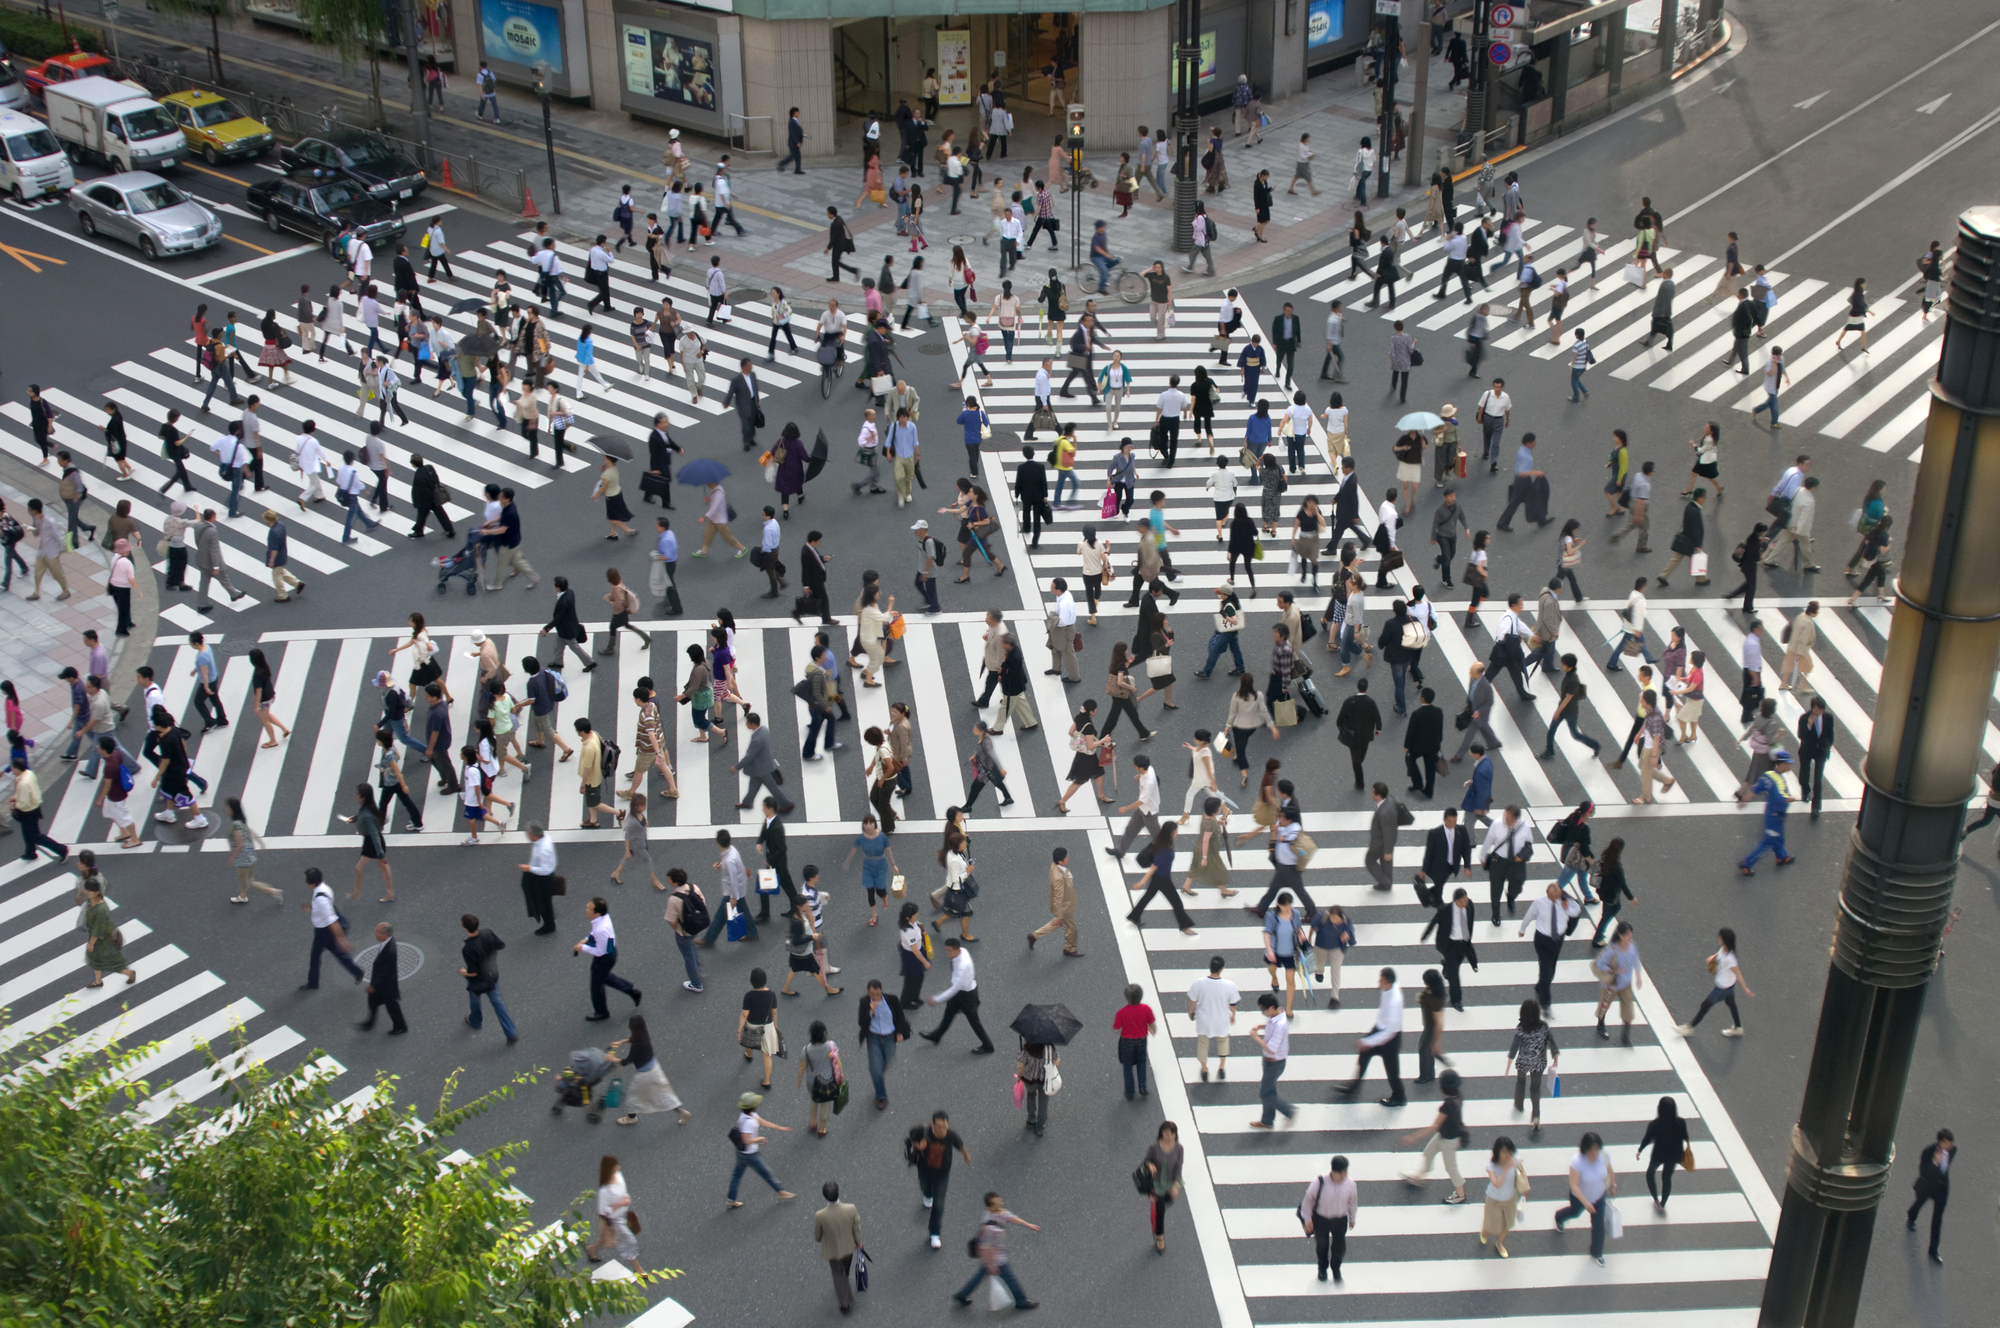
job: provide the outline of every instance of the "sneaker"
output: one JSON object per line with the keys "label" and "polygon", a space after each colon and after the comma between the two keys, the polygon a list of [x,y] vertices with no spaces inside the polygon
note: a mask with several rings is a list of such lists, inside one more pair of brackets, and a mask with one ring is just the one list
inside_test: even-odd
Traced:
{"label": "sneaker", "polygon": [[1733,1027],[1722,1030],[1722,1035],[1726,1037],[1737,1038],[1744,1036],[1744,1029],[1738,1025]]}
{"label": "sneaker", "polygon": [[684,980],[682,984],[683,988],[690,992],[698,994],[703,992],[704,988],[689,981]]}
{"label": "sneaker", "polygon": [[929,1248],[936,1250],[942,1248],[942,1241],[939,1235],[933,1234],[928,1237]]}
{"label": "sneaker", "polygon": [[1675,1031],[1684,1037],[1690,1037],[1694,1035],[1695,1031],[1695,1025],[1682,1023],[1675,1026]]}

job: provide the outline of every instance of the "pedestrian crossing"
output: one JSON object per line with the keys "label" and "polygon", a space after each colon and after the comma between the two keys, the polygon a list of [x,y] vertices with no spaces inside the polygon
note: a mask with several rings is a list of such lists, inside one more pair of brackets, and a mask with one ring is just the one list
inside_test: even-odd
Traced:
{"label": "pedestrian crossing", "polygon": [[[734,307],[731,320],[706,328],[706,287],[679,275],[652,284],[628,261],[613,269],[614,310],[593,320],[596,364],[609,385],[577,380],[576,345],[589,288],[572,282],[561,319],[543,319],[559,369],[554,378],[576,418],[564,441],[571,456],[562,471],[552,463],[545,407],[539,455],[534,458],[513,417],[514,388],[510,386],[497,419],[484,381],[476,388],[470,413],[456,383],[411,373],[407,356],[397,366],[404,382],[396,400],[410,421],[388,416],[392,513],[385,517],[364,501],[364,515],[384,521],[375,531],[355,522],[353,543],[341,543],[347,513],[334,499],[300,505],[304,477],[293,465],[293,441],[311,419],[329,456],[328,481],[343,449],[361,450],[378,410],[361,402],[357,362],[336,350],[324,359],[292,349],[291,383],[235,382],[239,396],[259,395],[267,490],[245,482],[236,518],[226,515],[230,486],[219,478],[213,444],[243,413],[217,393],[205,412],[206,382],[195,377],[192,343],[176,342],[110,367],[119,381],[99,396],[52,385],[46,394],[60,412],[53,429],[54,445],[71,451],[91,490],[87,513],[128,500],[158,569],[166,566],[158,541],[173,500],[217,509],[226,566],[236,589],[254,594],[238,602],[215,598],[216,613],[229,614],[265,600],[265,527],[259,518],[267,505],[286,519],[293,572],[309,582],[406,544],[411,452],[422,453],[453,496],[445,508],[457,528],[476,516],[486,484],[510,486],[525,494],[566,480],[582,494],[594,481],[599,439],[619,441],[639,458],[623,465],[628,493],[644,464],[645,440],[656,416],[664,413],[687,454],[740,458],[740,429],[724,399],[739,359],[751,359],[767,400],[819,381],[815,319],[795,314],[790,322],[805,351],[794,352],[782,336],[767,362],[773,329],[763,291]],[[422,288],[426,310],[489,295],[494,271],[507,271],[520,304],[531,304],[535,272],[517,241],[456,253],[459,275]],[[655,348],[644,375],[626,327],[635,304],[654,317],[665,294],[712,347],[697,383]],[[194,493],[173,487],[156,439],[170,409],[180,411],[178,427],[189,435]],[[24,404],[0,403],[0,450],[29,464],[41,464]],[[101,435],[106,400],[116,402],[125,416],[133,478],[122,480]],[[195,612],[193,596],[169,604],[163,615],[182,630],[204,626],[214,615]],[[350,345],[364,346],[356,295],[342,296]],[[478,314],[473,310],[445,319],[457,336],[473,330]],[[778,408],[767,408],[767,441],[782,422]],[[582,250],[563,250],[573,270],[582,268]],[[849,340],[859,348],[859,313]]]}
{"label": "pedestrian crossing", "polygon": [[[1745,414],[1763,402],[1761,363],[1772,344],[1786,347],[1791,386],[1780,395],[1783,427],[1858,442],[1868,450],[1912,458],[1929,402],[1928,381],[1937,363],[1944,318],[1935,308],[1927,321],[1916,298],[1871,295],[1867,351],[1850,335],[1839,349],[1833,343],[1846,320],[1852,277],[1823,280],[1770,271],[1775,297],[1760,339],[1753,339],[1747,379],[1727,365],[1735,287],[1714,297],[1722,269],[1720,256],[1663,246],[1660,263],[1676,272],[1674,350],[1648,336],[1656,284],[1634,287],[1623,276],[1634,246],[1630,238],[1610,242],[1592,272],[1580,260],[1583,240],[1567,226],[1529,219],[1523,237],[1544,282],[1531,299],[1537,322],[1528,326],[1508,319],[1519,299],[1514,267],[1489,254],[1488,286],[1475,300],[1491,302],[1491,330],[1482,372],[1513,378],[1535,371],[1514,364],[1511,351],[1567,366],[1566,347],[1575,328],[1585,327],[1600,372]],[[1404,246],[1396,307],[1378,311],[1383,320],[1403,319],[1413,334],[1439,331],[1461,338],[1471,312],[1456,289],[1439,299],[1445,263],[1441,237],[1435,235]],[[1372,276],[1350,277],[1346,256],[1278,286],[1282,293],[1309,303],[1301,315],[1315,332],[1327,302],[1341,300],[1351,321],[1368,313],[1361,300],[1372,293]],[[1570,295],[1561,333],[1552,343],[1548,329],[1549,285],[1560,266],[1571,270]]]}

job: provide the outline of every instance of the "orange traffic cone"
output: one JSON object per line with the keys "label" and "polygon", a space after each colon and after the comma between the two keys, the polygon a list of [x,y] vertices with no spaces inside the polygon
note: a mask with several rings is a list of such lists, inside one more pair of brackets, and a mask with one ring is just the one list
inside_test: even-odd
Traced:
{"label": "orange traffic cone", "polygon": [[529,218],[539,217],[541,215],[535,205],[532,196],[532,191],[524,188],[525,204],[522,215]]}
{"label": "orange traffic cone", "polygon": [[440,186],[446,189],[455,189],[450,165],[448,157],[442,159]]}

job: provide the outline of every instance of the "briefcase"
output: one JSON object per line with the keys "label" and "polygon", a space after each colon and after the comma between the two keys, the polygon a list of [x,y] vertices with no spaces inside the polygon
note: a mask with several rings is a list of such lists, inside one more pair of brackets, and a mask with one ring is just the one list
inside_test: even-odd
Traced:
{"label": "briefcase", "polygon": [[566,877],[559,874],[551,875],[548,893],[553,897],[561,897],[567,895]]}
{"label": "briefcase", "polygon": [[671,480],[667,475],[650,471],[641,472],[640,483],[642,498],[657,498],[663,501],[671,496]]}

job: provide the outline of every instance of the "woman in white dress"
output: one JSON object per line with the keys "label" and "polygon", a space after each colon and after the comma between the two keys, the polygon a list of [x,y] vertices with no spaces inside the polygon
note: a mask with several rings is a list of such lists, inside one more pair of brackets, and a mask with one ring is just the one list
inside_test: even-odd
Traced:
{"label": "woman in white dress", "polygon": [[[685,1125],[692,1116],[674,1090],[656,1056],[644,1018],[635,1014],[628,1019],[628,1037],[612,1044],[611,1062],[629,1067],[633,1076],[625,1086],[624,1101],[625,1113],[616,1120],[620,1126],[636,1125],[640,1115],[668,1111],[677,1112],[677,1123]],[[626,1257],[621,1247],[620,1258]]]}

